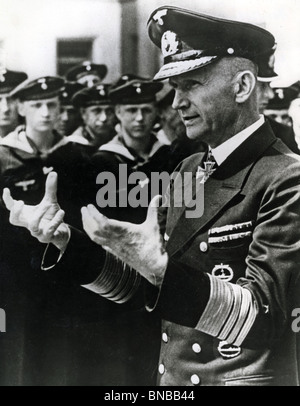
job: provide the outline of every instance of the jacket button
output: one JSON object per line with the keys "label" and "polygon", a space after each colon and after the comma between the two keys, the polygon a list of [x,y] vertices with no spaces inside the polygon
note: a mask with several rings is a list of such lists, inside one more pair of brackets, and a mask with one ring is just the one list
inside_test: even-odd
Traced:
{"label": "jacket button", "polygon": [[201,252],[206,252],[208,248],[208,246],[206,242],[202,241],[199,246]]}
{"label": "jacket button", "polygon": [[164,374],[165,370],[165,368],[163,364],[160,364],[158,369],[160,374],[162,374],[160,375]]}
{"label": "jacket button", "polygon": [[194,343],[192,346],[193,351],[196,353],[200,353],[201,351],[201,347],[198,343]]}
{"label": "jacket button", "polygon": [[192,375],[190,379],[193,385],[198,385],[200,383],[200,379],[198,375],[197,374],[193,374],[195,375]]}
{"label": "jacket button", "polygon": [[163,333],[162,335],[162,339],[166,344],[168,341],[168,337],[166,333]]}

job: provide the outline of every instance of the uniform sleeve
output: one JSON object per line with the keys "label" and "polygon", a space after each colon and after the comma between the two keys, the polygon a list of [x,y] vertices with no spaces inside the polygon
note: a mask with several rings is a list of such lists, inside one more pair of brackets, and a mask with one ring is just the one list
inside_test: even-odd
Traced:
{"label": "uniform sleeve", "polygon": [[107,252],[100,246],[94,243],[82,232],[71,227],[71,235],[68,246],[63,255],[52,245],[48,246],[44,255],[42,267],[46,272],[49,268],[53,278],[59,278],[60,282],[64,282],[67,284],[76,283],[91,291],[96,293],[116,303],[124,303],[130,301],[135,295],[139,289],[142,279],[139,273],[125,264],[113,255]]}
{"label": "uniform sleeve", "polygon": [[246,340],[263,343],[278,339],[289,326],[290,318],[293,305],[291,297],[298,295],[294,293],[294,283],[300,270],[300,178],[299,163],[286,169],[285,173],[275,179],[267,188],[261,199],[256,224],[253,233],[253,240],[249,248],[245,261],[246,275],[233,283],[227,282],[206,273],[188,267],[175,258],[170,259],[160,293],[159,301],[162,317],[175,323],[194,328],[221,340],[226,340],[229,344],[240,345]]}

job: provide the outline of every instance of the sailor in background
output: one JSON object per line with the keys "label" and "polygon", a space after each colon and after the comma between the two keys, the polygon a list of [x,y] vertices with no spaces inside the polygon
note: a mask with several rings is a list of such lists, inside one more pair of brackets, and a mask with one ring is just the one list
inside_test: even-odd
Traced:
{"label": "sailor in background", "polygon": [[56,129],[60,134],[64,136],[68,136],[72,134],[82,123],[81,116],[79,110],[73,105],[71,100],[73,95],[84,88],[84,86],[76,82],[66,82],[59,93],[60,107],[60,112],[57,121],[56,125]]}
{"label": "sailor in background", "polygon": [[[163,144],[156,138],[156,134],[153,130],[154,125],[157,121],[158,113],[156,102],[156,95],[163,85],[147,79],[135,78],[126,74],[122,76],[110,90],[109,94],[112,101],[115,105],[115,113],[119,121],[118,132],[111,141],[101,146],[92,159],[96,176],[103,171],[108,171],[114,174],[118,186],[120,177],[120,164],[127,168],[127,177],[136,172],[143,173],[145,178],[137,180],[135,184],[121,186],[121,190],[117,185],[116,196],[116,207],[103,207],[103,212],[112,217],[138,223],[144,221],[147,212],[148,198],[144,206],[132,207],[128,204],[124,207],[118,204],[120,197],[124,192],[127,196],[133,188],[140,187],[142,193],[144,188],[150,191],[150,184],[151,172],[160,172],[165,171],[170,172],[169,163],[169,146]],[[152,194],[148,193],[149,200]],[[101,185],[96,185],[99,190]]]}
{"label": "sailor in background", "polygon": [[100,146],[110,141],[114,136],[116,134],[115,127],[117,120],[114,109],[114,106],[109,96],[109,90],[112,85],[106,84],[100,84],[89,88],[85,88],[75,93],[72,98],[72,102],[74,107],[79,110],[82,118],[83,124],[74,131],[70,138],[70,140],[79,144],[90,146],[90,150],[95,152]]}
{"label": "sailor in background", "polygon": [[66,72],[65,77],[67,81],[75,81],[88,87],[92,87],[97,84],[101,83],[107,74],[107,66],[104,64],[97,64],[90,61],[85,61],[71,68]]}
{"label": "sailor in background", "polygon": [[266,117],[279,123],[292,128],[292,120],[289,114],[289,108],[293,100],[297,98],[298,94],[298,90],[293,88],[293,86],[289,87],[273,87],[272,89],[274,93],[274,97],[270,100],[264,112]]}
{"label": "sailor in background", "polygon": [[15,129],[20,123],[20,116],[18,115],[17,102],[15,98],[10,95],[11,91],[21,83],[27,79],[27,75],[25,72],[15,71],[9,70],[1,67],[0,76],[0,138],[2,138]]}
{"label": "sailor in background", "polygon": [[[260,55],[257,61],[258,67],[257,90],[259,113],[264,115],[269,122],[275,135],[279,138],[294,152],[299,154],[300,151],[295,140],[295,135],[293,129],[289,124],[289,119],[287,109],[293,97],[296,97],[295,90],[286,88],[286,90],[274,89],[271,85],[274,79],[278,78],[278,74],[274,71],[275,57],[275,53],[276,47],[274,47],[270,52]],[[284,112],[281,113],[281,119],[278,118],[279,110],[282,110],[286,108],[286,116],[285,121],[282,119]],[[274,110],[278,111],[276,119],[274,116]]]}
{"label": "sailor in background", "polygon": [[[1,200],[0,214],[1,218],[0,232],[1,236],[0,263],[1,267],[0,300],[0,307],[4,309],[7,315],[7,333],[1,335],[0,356],[1,367],[0,372],[0,385],[27,385],[62,384],[70,376],[74,341],[69,340],[70,330],[74,321],[72,317],[80,292],[77,286],[75,295],[72,287],[58,286],[46,273],[40,274],[38,267],[42,252],[30,234],[19,228],[11,227],[6,211]],[[55,127],[60,108],[59,99],[60,90],[65,84],[62,78],[47,76],[23,82],[13,90],[12,96],[18,100],[18,110],[25,122],[0,141],[0,182],[1,190],[8,186],[16,199],[32,204],[38,203],[44,194],[46,177],[53,169],[60,174],[59,192],[71,224],[81,227],[80,211],[81,203],[78,191],[81,173],[85,171],[86,160],[78,146],[56,131]],[[76,321],[81,314],[76,311]]]}

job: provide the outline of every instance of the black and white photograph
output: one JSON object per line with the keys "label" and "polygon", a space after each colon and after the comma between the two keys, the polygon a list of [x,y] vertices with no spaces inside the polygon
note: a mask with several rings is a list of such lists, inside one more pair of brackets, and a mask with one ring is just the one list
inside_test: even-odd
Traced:
{"label": "black and white photograph", "polygon": [[300,0],[60,0],[0,0],[0,387],[98,387],[103,389],[103,399],[135,402],[145,400],[196,400],[198,387],[247,386],[300,386]]}

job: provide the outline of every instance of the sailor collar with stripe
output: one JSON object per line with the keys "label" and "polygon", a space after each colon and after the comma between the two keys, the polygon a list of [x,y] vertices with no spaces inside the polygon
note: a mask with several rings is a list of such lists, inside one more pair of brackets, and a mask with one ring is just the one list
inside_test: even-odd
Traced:
{"label": "sailor collar with stripe", "polygon": [[69,141],[77,143],[84,145],[92,145],[91,140],[92,142],[95,138],[95,137],[89,129],[90,128],[86,127],[80,126],[68,137]]}
{"label": "sailor collar with stripe", "polygon": [[[14,131],[8,134],[7,136],[0,140],[0,146],[4,146],[16,149],[18,149],[31,154],[38,154],[38,152],[28,140],[28,138],[26,135],[26,130],[24,125],[22,125],[17,127]],[[51,153],[60,147],[68,143],[69,143],[68,137],[60,136],[58,142],[50,148],[47,152],[47,154]],[[44,154],[39,153],[42,155]]]}
{"label": "sailor collar with stripe", "polygon": [[236,149],[251,135],[260,127],[264,124],[265,120],[264,116],[261,114],[259,119],[251,125],[240,132],[223,143],[215,148],[214,149],[210,148],[213,156],[219,166],[223,163],[230,154]]}
{"label": "sailor collar with stripe", "polygon": [[[116,153],[125,157],[133,161],[142,160],[142,158],[135,155],[129,149],[125,144],[120,134],[117,134],[113,139],[99,148],[99,151],[104,151]],[[147,160],[149,160],[160,148],[164,146],[155,136],[153,133],[153,138],[154,136],[155,140],[149,153],[147,156]]]}
{"label": "sailor collar with stripe", "polygon": [[83,135],[83,130],[84,130],[82,126],[80,126],[69,136],[68,137],[69,141],[84,145],[89,145],[89,141]]}

